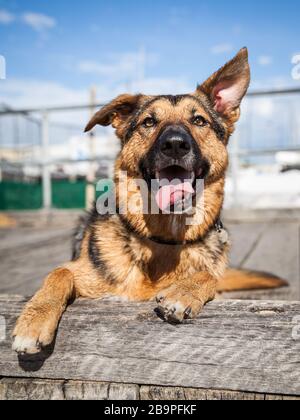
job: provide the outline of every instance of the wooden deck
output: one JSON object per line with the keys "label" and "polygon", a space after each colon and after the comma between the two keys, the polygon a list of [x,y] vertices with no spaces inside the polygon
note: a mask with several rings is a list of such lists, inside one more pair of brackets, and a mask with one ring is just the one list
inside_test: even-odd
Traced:
{"label": "wooden deck", "polygon": [[0,399],[17,398],[51,398],[62,399],[89,398],[145,399],[154,398],[188,399],[197,398],[258,399],[300,397],[300,326],[299,322],[300,302],[225,301],[209,303],[197,319],[175,326],[163,322],[154,314],[153,303],[128,303],[109,299],[94,301],[81,299],[68,308],[62,319],[54,345],[35,356],[18,357],[11,349],[10,334],[17,317],[26,300],[19,297],[0,296],[1,312],[5,318],[7,331],[6,338],[0,342],[0,379]]}
{"label": "wooden deck", "polygon": [[[12,352],[10,335],[17,317],[26,300],[23,296],[30,296],[38,289],[44,277],[54,268],[70,258],[70,241],[74,217],[53,219],[49,225],[34,219],[0,231],[0,327],[2,321],[2,339],[0,330],[0,400],[19,399],[46,399],[165,400],[238,399],[247,400],[300,399],[300,216],[287,217],[283,213],[268,217],[238,217],[230,215],[224,220],[231,233],[232,241],[231,264],[237,266],[272,272],[288,280],[291,287],[279,290],[224,293],[220,300],[209,304],[197,319],[176,327],[163,323],[153,312],[153,303],[135,304],[121,302],[81,300],[68,308],[62,320],[54,347],[37,356],[26,358],[20,358]],[[3,337],[3,321],[6,329]]]}

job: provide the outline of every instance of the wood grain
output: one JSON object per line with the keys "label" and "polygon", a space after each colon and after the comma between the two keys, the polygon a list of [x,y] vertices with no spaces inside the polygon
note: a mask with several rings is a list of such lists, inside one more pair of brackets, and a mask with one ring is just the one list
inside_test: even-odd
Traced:
{"label": "wood grain", "polygon": [[[287,280],[290,286],[287,288],[271,290],[251,291],[236,292],[223,294],[223,297],[231,299],[276,300],[282,300],[293,301],[300,300],[300,225],[296,223],[278,222],[262,225],[256,223],[252,223],[252,234],[251,231],[251,223],[236,225],[230,225],[230,229],[233,233],[232,238],[233,245],[232,247],[231,262],[237,262],[239,266],[248,269],[252,269],[273,273]],[[247,244],[243,246],[243,241]],[[248,247],[252,243],[251,248]]]}
{"label": "wood grain", "polygon": [[[110,386],[111,395],[123,397],[125,392],[128,398],[138,398],[138,385],[166,387],[239,391],[257,394],[268,394],[300,396],[300,332],[299,323],[300,303],[286,302],[233,301],[215,302],[208,304],[199,319],[177,326],[171,326],[160,321],[153,312],[154,304],[131,304],[109,299],[102,301],[81,300],[69,307],[61,322],[54,349],[49,349],[41,355],[25,359],[19,359],[11,350],[10,334],[16,319],[25,302],[25,298],[17,297],[0,296],[0,316],[5,317],[7,328],[6,339],[0,343],[0,377],[9,378],[24,378],[105,382],[123,384],[134,384],[132,388],[121,391]],[[49,392],[45,383],[45,392]]]}
{"label": "wood grain", "polygon": [[106,383],[100,382],[66,381],[17,378],[5,378],[0,381],[0,401],[11,400],[79,400],[136,401],[140,400],[147,401],[179,401],[224,400],[300,400],[300,397],[285,396],[266,394],[260,394],[221,390],[210,390],[174,387],[140,386],[129,384]]}
{"label": "wood grain", "polygon": [[18,230],[0,231],[0,264],[1,268],[0,279],[0,293],[20,294],[26,296],[31,296],[40,288],[45,277],[55,268],[70,259],[71,251],[71,230],[59,229],[33,229],[23,228]]}

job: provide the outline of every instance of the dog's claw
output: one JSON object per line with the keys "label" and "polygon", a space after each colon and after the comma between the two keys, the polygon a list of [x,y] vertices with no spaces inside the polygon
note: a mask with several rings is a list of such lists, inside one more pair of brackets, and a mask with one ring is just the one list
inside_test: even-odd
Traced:
{"label": "dog's claw", "polygon": [[191,317],[192,311],[191,307],[189,307],[185,310],[184,314],[184,318],[186,319],[189,319]]}
{"label": "dog's claw", "polygon": [[193,319],[201,310],[203,306],[202,301],[195,299],[193,295],[187,292],[183,292],[174,285],[164,290],[159,293],[156,299],[158,305],[155,311],[158,316],[163,320],[171,324],[179,324],[188,319]]}
{"label": "dog's claw", "polygon": [[166,308],[160,305],[155,309],[156,314],[163,320],[171,324],[177,324],[181,322],[182,320],[179,319],[176,314],[177,310],[175,306],[173,306],[170,308]]}
{"label": "dog's claw", "polygon": [[156,297],[156,302],[159,304],[163,302],[164,298],[164,296],[162,295],[160,295]]}

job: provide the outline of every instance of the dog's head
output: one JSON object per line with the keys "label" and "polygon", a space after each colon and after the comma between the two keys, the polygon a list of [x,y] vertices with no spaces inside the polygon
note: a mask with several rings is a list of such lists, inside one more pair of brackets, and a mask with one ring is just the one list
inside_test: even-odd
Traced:
{"label": "dog's head", "polygon": [[[143,177],[149,185],[152,179],[179,180],[176,190],[177,194],[163,198],[157,199],[160,207],[164,206],[163,202],[182,199],[185,194],[192,194],[195,190],[196,179],[204,179],[206,185],[213,183],[224,177],[228,164],[227,144],[230,136],[239,117],[241,101],[248,89],[250,80],[250,73],[247,48],[240,51],[235,58],[214,74],[204,83],[198,86],[194,93],[185,95],[169,96],[121,95],[97,112],[86,127],[86,131],[91,130],[97,124],[104,126],[112,125],[121,141],[122,147],[120,158],[121,165],[120,169],[127,172],[130,177],[139,178]],[[161,193],[168,194],[162,187]]]}

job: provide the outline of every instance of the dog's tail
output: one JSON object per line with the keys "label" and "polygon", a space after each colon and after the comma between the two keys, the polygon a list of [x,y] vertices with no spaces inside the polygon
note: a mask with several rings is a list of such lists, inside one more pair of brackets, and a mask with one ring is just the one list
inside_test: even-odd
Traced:
{"label": "dog's tail", "polygon": [[284,287],[288,286],[288,282],[272,274],[267,273],[263,272],[246,270],[240,269],[228,269],[226,272],[224,277],[219,281],[218,286],[218,292],[223,292],[236,291],[247,290],[272,289]]}

